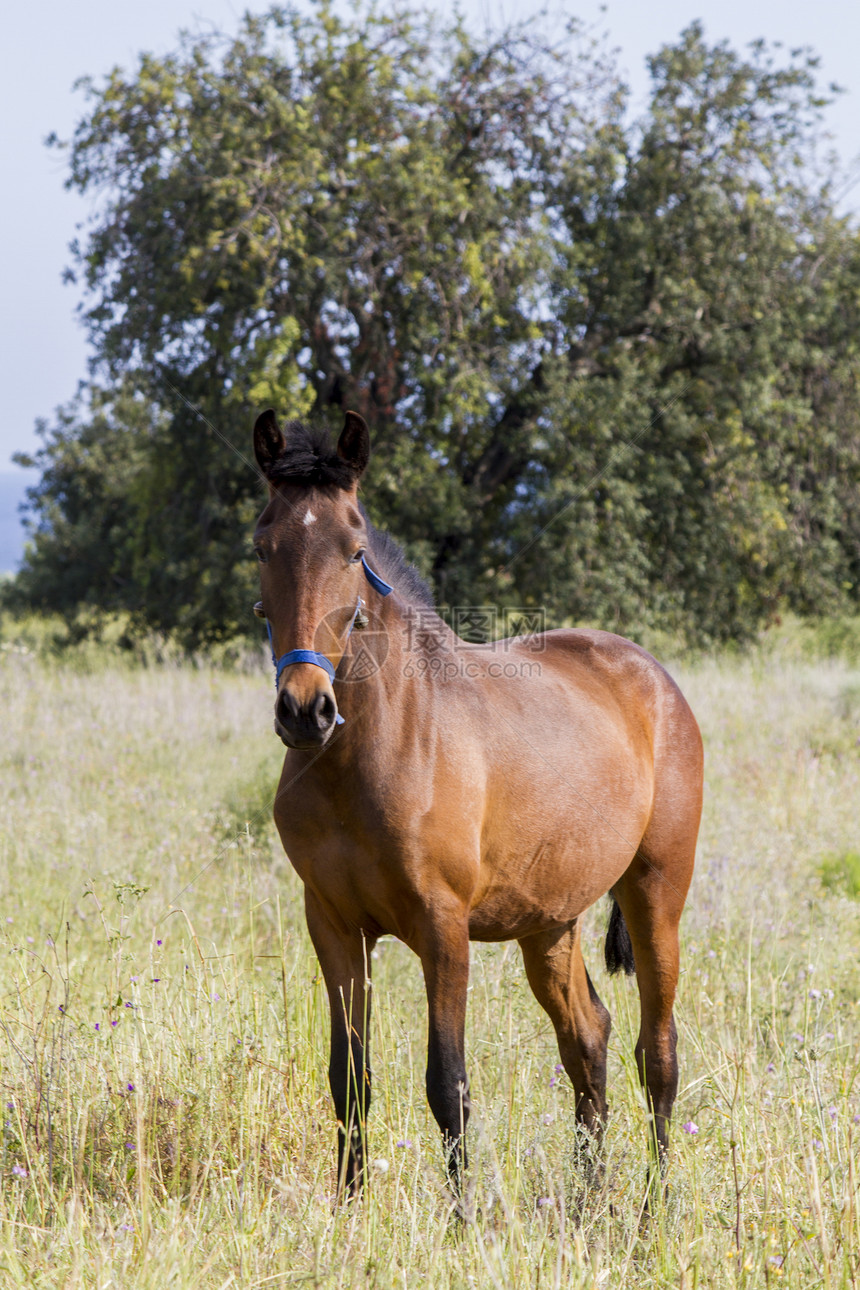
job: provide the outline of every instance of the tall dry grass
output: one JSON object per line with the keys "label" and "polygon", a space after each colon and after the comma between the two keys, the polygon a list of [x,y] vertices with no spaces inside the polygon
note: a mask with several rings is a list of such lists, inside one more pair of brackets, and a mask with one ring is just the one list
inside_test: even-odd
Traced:
{"label": "tall dry grass", "polygon": [[697,869],[683,924],[683,969],[677,1011],[681,1068],[668,1202],[643,1228],[646,1124],[631,1053],[638,1023],[635,985],[602,973],[603,908],[589,914],[585,959],[613,1016],[606,1188],[581,1204],[568,1083],[558,1078],[552,1029],[528,992],[516,946],[474,947],[468,1031],[476,1221],[462,1231],[449,1223],[440,1142],[424,1098],[425,995],[417,961],[394,940],[376,950],[373,1033],[374,1103],[369,1134],[372,1186],[362,1205],[333,1208],[333,1119],[327,1087],[327,1006],[302,916],[301,892],[267,819],[282,752],[272,733],[269,678],[170,663],[143,669],[91,653],[62,663],[9,646],[0,653],[0,932],[0,1079],[4,1124],[0,1157],[0,1285],[37,1287],[490,1286],[856,1286],[860,1280],[858,891],[851,878],[858,850],[860,671],[844,662],[812,662],[790,644],[742,659],[704,660],[679,677],[702,724],[707,752],[707,796]]}

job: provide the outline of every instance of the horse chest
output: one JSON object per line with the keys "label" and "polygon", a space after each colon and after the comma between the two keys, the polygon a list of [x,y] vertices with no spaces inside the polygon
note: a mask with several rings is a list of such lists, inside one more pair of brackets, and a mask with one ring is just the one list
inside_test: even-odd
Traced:
{"label": "horse chest", "polygon": [[349,815],[332,808],[331,803],[325,812],[301,808],[279,811],[278,827],[287,856],[305,886],[323,902],[330,913],[347,925],[376,933],[389,932],[400,936],[410,920],[421,886],[420,852],[405,829],[400,829],[383,813],[366,807]]}

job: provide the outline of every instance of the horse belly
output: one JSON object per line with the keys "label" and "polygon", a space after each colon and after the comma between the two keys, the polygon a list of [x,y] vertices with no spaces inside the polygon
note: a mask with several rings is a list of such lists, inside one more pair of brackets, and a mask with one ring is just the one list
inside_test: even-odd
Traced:
{"label": "horse belly", "polygon": [[494,871],[478,902],[472,908],[469,921],[471,939],[493,941],[514,939],[568,924],[586,910],[610,888],[630,865],[636,848],[620,841],[596,856],[587,849],[578,851],[569,841],[563,844],[541,843],[529,853],[510,858],[507,863],[492,867]]}
{"label": "horse belly", "polygon": [[[481,876],[470,915],[470,935],[477,940],[513,939],[570,923],[608,891],[629,867],[647,825],[652,803],[653,782],[649,766],[626,750],[610,743],[590,748],[584,761],[591,773],[587,774],[571,759],[558,786],[547,792],[551,777],[537,767],[528,792],[520,776],[512,773],[494,794],[482,841]],[[563,762],[559,749],[555,764]]]}

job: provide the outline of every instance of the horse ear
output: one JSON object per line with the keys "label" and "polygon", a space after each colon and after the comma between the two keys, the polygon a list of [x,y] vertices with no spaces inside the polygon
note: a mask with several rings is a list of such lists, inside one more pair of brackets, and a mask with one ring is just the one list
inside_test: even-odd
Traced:
{"label": "horse ear", "polygon": [[367,424],[359,414],[352,411],[346,411],[344,426],[337,444],[337,454],[352,466],[357,477],[362,474],[368,462],[370,454],[370,439]]}
{"label": "horse ear", "polygon": [[268,409],[256,419],[253,436],[255,457],[260,468],[264,475],[268,476],[270,469],[283,453],[286,443],[284,436],[278,424],[274,410]]}

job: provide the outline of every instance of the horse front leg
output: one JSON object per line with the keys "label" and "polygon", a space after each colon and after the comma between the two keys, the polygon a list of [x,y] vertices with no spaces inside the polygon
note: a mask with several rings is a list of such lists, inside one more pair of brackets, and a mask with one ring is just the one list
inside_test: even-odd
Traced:
{"label": "horse front leg", "polygon": [[307,923],[327,988],[331,1018],[331,1037],[329,1078],[338,1126],[338,1195],[341,1199],[358,1195],[365,1182],[366,1121],[371,1098],[371,1077],[368,1061],[368,1039],[371,1000],[370,955],[376,940],[333,922],[318,899],[306,888],[305,897]]}
{"label": "horse front leg", "polygon": [[429,1105],[442,1133],[448,1180],[456,1196],[461,1197],[467,1160],[465,1133],[469,1118],[470,1102],[465,1063],[465,1019],[469,970],[469,948],[468,925],[465,915],[458,915],[449,921],[437,919],[425,932],[418,947],[424,973],[429,1015],[426,1084]]}

